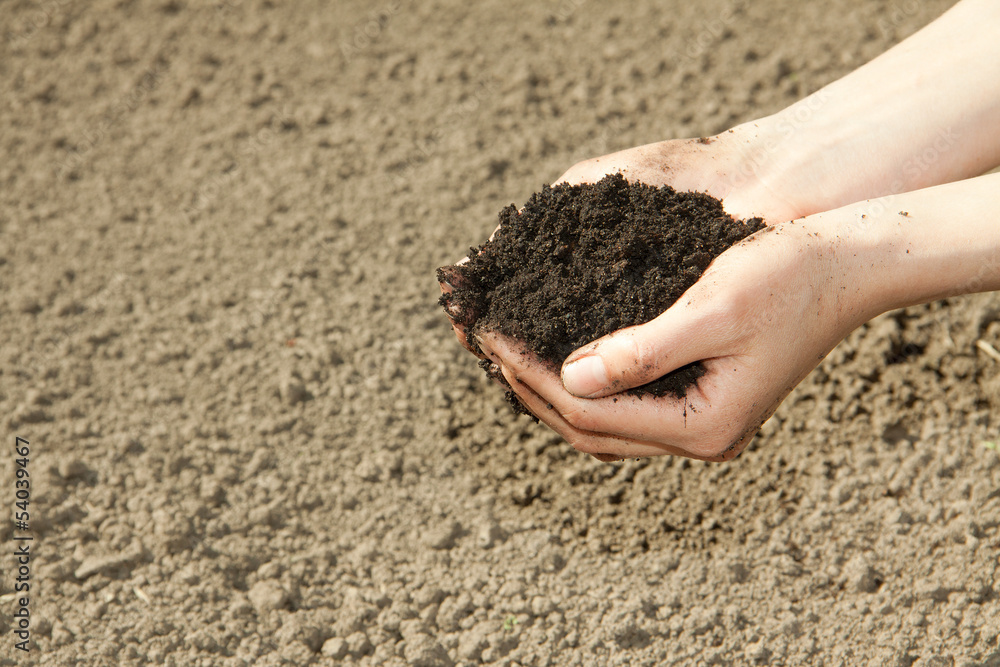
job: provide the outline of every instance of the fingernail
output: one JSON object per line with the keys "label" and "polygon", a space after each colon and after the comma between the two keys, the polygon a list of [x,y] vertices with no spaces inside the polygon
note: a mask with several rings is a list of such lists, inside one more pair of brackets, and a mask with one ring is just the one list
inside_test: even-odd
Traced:
{"label": "fingernail", "polygon": [[454,266],[444,266],[436,269],[436,275],[438,282],[447,284],[451,284],[451,278],[454,273]]}
{"label": "fingernail", "polygon": [[446,286],[451,290],[464,285],[464,280],[456,265],[450,266],[441,267],[436,270],[436,276],[439,283]]}
{"label": "fingernail", "polygon": [[570,393],[576,396],[586,398],[593,395],[607,386],[607,373],[602,358],[597,355],[588,355],[570,363],[564,366],[562,372],[562,379],[565,389]]}
{"label": "fingernail", "polygon": [[491,362],[486,370],[488,377],[506,390],[510,390],[511,386],[506,379],[500,366],[495,363]]}
{"label": "fingernail", "polygon": [[458,305],[454,301],[454,296],[452,292],[448,291],[442,293],[438,300],[438,304],[444,308],[449,315],[455,317],[461,315],[461,310]]}

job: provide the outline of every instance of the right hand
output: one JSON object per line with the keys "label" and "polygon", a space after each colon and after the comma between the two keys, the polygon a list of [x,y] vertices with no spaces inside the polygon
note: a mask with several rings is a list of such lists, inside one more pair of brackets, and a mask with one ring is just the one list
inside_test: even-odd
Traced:
{"label": "right hand", "polygon": [[[491,331],[480,334],[480,346],[516,393],[524,407],[577,448],[602,460],[670,454],[715,461],[735,458],[795,385],[851,330],[878,312],[862,258],[870,259],[852,231],[854,215],[823,215],[782,223],[751,236],[722,253],[672,307],[648,323],[619,330],[577,350],[563,363],[562,376],[516,341]],[[683,398],[628,395],[624,392],[693,362],[701,362],[706,372]]]}

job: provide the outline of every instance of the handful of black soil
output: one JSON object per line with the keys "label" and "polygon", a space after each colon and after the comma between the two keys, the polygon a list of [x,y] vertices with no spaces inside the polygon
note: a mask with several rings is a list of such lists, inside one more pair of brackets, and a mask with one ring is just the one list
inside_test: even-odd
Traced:
{"label": "handful of black soil", "polygon": [[[455,290],[442,296],[440,302],[465,329],[470,347],[479,350],[473,335],[482,331],[495,331],[520,340],[558,373],[563,362],[575,349],[622,328],[645,323],[661,314],[695,283],[713,259],[735,243],[765,226],[759,218],[739,222],[724,211],[720,201],[709,195],[627,182],[622,175],[615,173],[594,184],[547,186],[530,198],[520,213],[512,204],[499,213],[500,227],[493,239],[478,248],[472,248],[467,263],[439,271],[439,280],[451,283]],[[628,393],[683,396],[704,372],[702,365],[695,362]]]}

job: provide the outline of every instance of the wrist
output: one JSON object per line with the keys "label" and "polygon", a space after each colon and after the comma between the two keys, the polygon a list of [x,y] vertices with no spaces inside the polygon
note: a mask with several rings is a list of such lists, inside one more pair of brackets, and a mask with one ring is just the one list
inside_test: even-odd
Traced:
{"label": "wrist", "polygon": [[882,289],[882,299],[888,309],[897,308],[960,295],[1000,289],[1000,173],[872,201],[869,205],[883,204],[885,211],[879,220],[881,243],[880,254],[885,258],[887,279]]}
{"label": "wrist", "polygon": [[863,198],[872,178],[879,178],[872,170],[872,162],[864,159],[867,130],[855,114],[840,111],[834,94],[825,88],[772,115],[736,126],[716,137],[729,145],[730,163],[726,171],[726,182],[720,189],[730,194],[739,209],[756,207],[754,214],[776,223],[842,207]]}
{"label": "wrist", "polygon": [[778,116],[770,116],[738,125],[712,138],[718,145],[715,180],[707,191],[723,200],[726,210],[733,215],[744,218],[759,216],[770,224],[776,224],[816,212],[807,206],[808,200],[793,196],[794,188],[789,186],[789,180],[780,175],[792,172],[785,165],[809,162],[809,158],[800,145],[789,141],[786,126]]}
{"label": "wrist", "polygon": [[831,251],[834,255],[833,264],[839,268],[839,290],[846,295],[851,306],[845,310],[860,323],[885,311],[958,295],[1000,289],[1000,186],[1000,173],[922,190],[855,203],[837,210],[812,216],[805,221],[819,229],[825,227],[832,232]]}
{"label": "wrist", "polygon": [[762,195],[781,200],[787,220],[839,208],[868,197],[889,193],[886,175],[879,172],[877,161],[870,158],[869,136],[872,130],[866,126],[865,117],[850,107],[844,108],[834,87],[827,87],[774,114],[733,128],[733,134],[744,138],[740,159],[743,163],[743,173],[751,169]]}
{"label": "wrist", "polygon": [[882,227],[866,224],[867,220],[852,206],[809,216],[777,225],[774,230],[778,238],[783,239],[781,255],[772,262],[772,266],[786,266],[784,280],[790,286],[799,285],[795,290],[797,297],[812,306],[803,306],[802,317],[817,317],[816,343],[820,348],[829,349],[857,327],[889,309],[879,268],[888,241]]}

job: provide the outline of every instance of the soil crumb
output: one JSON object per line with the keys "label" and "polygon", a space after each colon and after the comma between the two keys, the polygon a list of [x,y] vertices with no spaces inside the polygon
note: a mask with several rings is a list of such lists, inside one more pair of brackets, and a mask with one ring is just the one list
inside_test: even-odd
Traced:
{"label": "soil crumb", "polygon": [[[470,262],[447,269],[454,291],[442,295],[440,303],[465,326],[470,346],[478,350],[474,335],[483,331],[495,331],[519,340],[557,371],[572,351],[619,329],[648,322],[664,312],[700,277],[711,261],[734,243],[765,227],[760,218],[740,221],[725,213],[721,201],[707,194],[627,182],[621,174],[613,174],[594,184],[547,186],[531,196],[521,212],[513,204],[499,212],[500,228],[491,240],[470,252]],[[697,362],[628,392],[635,395],[683,397],[705,371]]]}

